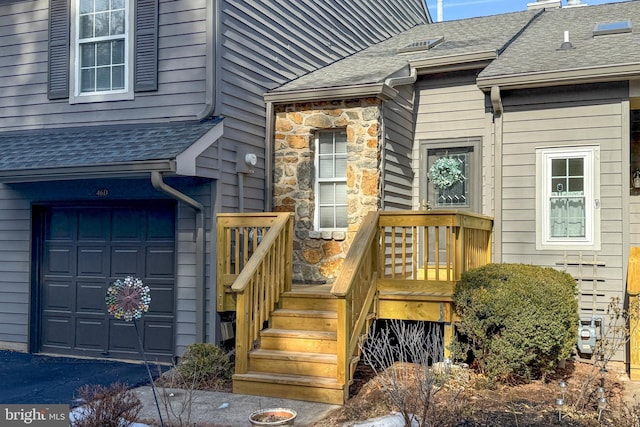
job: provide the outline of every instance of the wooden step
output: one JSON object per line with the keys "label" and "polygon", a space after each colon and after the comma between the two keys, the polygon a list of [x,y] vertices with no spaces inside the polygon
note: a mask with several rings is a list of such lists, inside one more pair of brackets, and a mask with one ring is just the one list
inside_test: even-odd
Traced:
{"label": "wooden step", "polygon": [[308,330],[327,331],[331,332],[336,331],[337,325],[337,313],[334,311],[316,310],[277,309],[273,312],[271,318],[271,327],[278,329]]}
{"label": "wooden step", "polygon": [[318,377],[325,377],[335,379],[337,374],[337,357],[334,355],[317,353],[297,352],[259,349],[249,353],[249,371],[265,373],[274,373]]}
{"label": "wooden step", "polygon": [[336,354],[336,347],[337,333],[333,332],[306,330],[296,330],[269,328],[260,332],[260,349],[300,352],[331,354]]}
{"label": "wooden step", "polygon": [[325,294],[310,292],[291,291],[283,294],[280,300],[280,307],[284,309],[307,310],[316,310],[337,311],[337,298],[330,294]]}
{"label": "wooden step", "polygon": [[345,386],[337,383],[335,379],[330,379],[306,376],[300,376],[281,374],[269,374],[253,372],[249,372],[245,374],[235,374],[233,377],[233,392],[243,394],[284,398],[309,401],[328,403],[340,405],[344,404],[345,398]]}

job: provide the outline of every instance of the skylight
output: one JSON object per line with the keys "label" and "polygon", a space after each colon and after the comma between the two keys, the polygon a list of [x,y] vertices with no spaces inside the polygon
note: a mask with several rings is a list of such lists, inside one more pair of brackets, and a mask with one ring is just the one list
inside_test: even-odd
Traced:
{"label": "skylight", "polygon": [[408,45],[403,47],[398,50],[399,53],[407,53],[419,51],[428,50],[438,45],[443,41],[443,37],[432,38],[427,40],[421,41],[416,41]]}
{"label": "skylight", "polygon": [[594,28],[593,33],[594,36],[613,34],[627,33],[632,31],[632,24],[631,20],[620,21],[603,23],[597,23]]}

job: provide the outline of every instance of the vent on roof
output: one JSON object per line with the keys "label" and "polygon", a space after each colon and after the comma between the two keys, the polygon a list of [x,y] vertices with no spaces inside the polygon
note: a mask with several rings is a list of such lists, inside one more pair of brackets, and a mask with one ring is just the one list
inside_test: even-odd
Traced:
{"label": "vent on roof", "polygon": [[398,50],[399,53],[406,53],[420,51],[428,50],[438,45],[443,41],[443,37],[439,37],[437,38],[433,38],[423,41],[417,41],[403,47]]}
{"label": "vent on roof", "polygon": [[594,36],[613,34],[627,33],[632,31],[632,24],[631,20],[620,21],[603,23],[597,23],[594,28],[593,33]]}

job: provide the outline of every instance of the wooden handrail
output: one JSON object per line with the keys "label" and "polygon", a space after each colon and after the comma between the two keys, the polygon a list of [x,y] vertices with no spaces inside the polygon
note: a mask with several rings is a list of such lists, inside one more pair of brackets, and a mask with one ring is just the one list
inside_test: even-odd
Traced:
{"label": "wooden handrail", "polygon": [[276,216],[274,220],[269,223],[270,227],[246,262],[233,283],[230,289],[236,296],[236,351],[235,372],[239,374],[246,373],[248,368],[248,353],[255,345],[264,323],[268,321],[272,312],[280,299],[281,294],[291,290],[292,278],[293,218],[293,213],[283,213]]}
{"label": "wooden handrail", "polygon": [[345,261],[333,285],[331,293],[338,298],[337,321],[337,381],[344,386],[347,393],[351,372],[351,359],[357,350],[359,338],[363,334],[369,318],[374,306],[379,255],[378,212],[369,212],[363,221],[346,256]]}
{"label": "wooden handrail", "polygon": [[252,256],[257,250],[259,244],[266,236],[269,230],[280,217],[290,217],[290,213],[222,213],[217,215],[217,311],[222,312],[236,310],[236,296],[232,291],[231,287]]}
{"label": "wooden handrail", "polygon": [[392,212],[370,212],[361,224],[334,284],[331,292],[338,300],[338,329],[337,334],[338,382],[347,387],[350,380],[350,359],[356,354],[359,339],[366,332],[365,327],[375,308],[375,297],[378,291],[378,283],[384,282],[387,290],[424,295],[430,292],[430,287],[434,286],[434,292],[445,298],[451,298],[455,284],[466,270],[489,263],[491,258],[491,233],[494,220],[484,215],[455,211],[396,211]]}

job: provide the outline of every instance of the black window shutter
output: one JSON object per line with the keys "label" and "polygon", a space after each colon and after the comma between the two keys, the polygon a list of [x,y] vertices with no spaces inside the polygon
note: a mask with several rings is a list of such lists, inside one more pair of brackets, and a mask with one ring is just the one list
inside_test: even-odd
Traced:
{"label": "black window shutter", "polygon": [[135,23],[135,82],[134,89],[136,92],[147,91],[154,91],[158,89],[158,0],[136,0]]}
{"label": "black window shutter", "polygon": [[70,0],[50,0],[49,15],[49,38],[48,61],[48,99],[63,99],[69,97],[69,93],[70,41]]}

